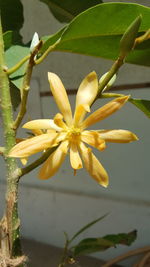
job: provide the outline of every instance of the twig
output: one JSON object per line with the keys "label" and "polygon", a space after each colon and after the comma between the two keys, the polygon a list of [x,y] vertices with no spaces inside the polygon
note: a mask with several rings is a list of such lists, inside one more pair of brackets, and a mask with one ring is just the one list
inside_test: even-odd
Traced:
{"label": "twig", "polygon": [[16,65],[9,69],[5,70],[7,74],[8,75],[9,75],[15,72],[29,59],[31,55],[30,54],[26,56],[16,64]]}
{"label": "twig", "polygon": [[146,256],[145,254],[139,263],[138,263],[137,267],[144,267],[147,262],[150,258],[150,250],[147,254],[146,252]]}
{"label": "twig", "polygon": [[141,254],[145,252],[149,252],[150,250],[150,246],[147,246],[145,247],[133,250],[130,251],[115,258],[109,261],[105,264],[100,267],[109,267],[114,265],[112,264],[115,264],[125,259],[135,255]]}
{"label": "twig", "polygon": [[35,48],[31,54],[29,60],[26,70],[26,72],[23,81],[21,92],[21,101],[20,110],[15,121],[13,125],[14,130],[17,130],[18,126],[19,127],[26,112],[26,107],[28,95],[30,87],[30,82],[33,69],[33,68],[35,64],[35,57],[42,45],[42,41],[40,41],[38,45]]}

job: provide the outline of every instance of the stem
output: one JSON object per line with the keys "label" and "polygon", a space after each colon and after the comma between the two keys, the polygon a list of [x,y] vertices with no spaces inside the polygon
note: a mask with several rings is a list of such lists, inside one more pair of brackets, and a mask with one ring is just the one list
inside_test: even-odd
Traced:
{"label": "stem", "polygon": [[58,39],[53,45],[49,46],[49,47],[45,52],[44,54],[43,52],[43,54],[39,59],[35,60],[35,63],[36,65],[41,63],[48,55],[48,54],[54,50],[56,46],[60,41],[60,39]]}
{"label": "stem", "polygon": [[[18,216],[18,184],[19,176],[18,167],[15,160],[11,158],[7,157],[9,150],[14,146],[15,142],[15,132],[12,127],[13,123],[13,115],[11,101],[8,78],[7,73],[3,70],[5,65],[4,54],[4,45],[2,35],[2,28],[0,23],[0,91],[1,105],[3,124],[4,128],[5,150],[5,155],[7,175],[7,181],[6,204],[6,215],[4,216],[5,220],[5,226],[7,226],[7,239],[9,246],[9,257],[12,258],[21,255],[20,234],[20,224]],[[1,226],[1,229],[5,227]]]}
{"label": "stem", "polygon": [[9,75],[17,71],[30,57],[30,54],[26,56],[21,60],[14,66],[6,71],[7,73],[7,75]]}
{"label": "stem", "polygon": [[150,250],[150,246],[148,246],[138,249],[133,250],[126,253],[111,260],[106,263],[107,264],[102,265],[102,267],[108,267],[112,266],[118,262],[119,262],[125,259],[135,255],[141,254],[147,252],[149,252]]}
{"label": "stem", "polygon": [[34,169],[42,164],[50,155],[57,147],[53,147],[55,148],[52,148],[47,151],[38,159],[26,167],[21,169],[20,172],[20,177],[21,177],[30,172]]}
{"label": "stem", "polygon": [[69,242],[67,234],[65,233],[66,240],[65,245],[63,251],[63,252],[60,263],[58,266],[59,267],[64,267],[66,264],[66,262],[68,258],[68,248]]}
{"label": "stem", "polygon": [[101,94],[105,87],[114,75],[115,74],[116,74],[119,69],[123,64],[124,63],[123,59],[119,58],[114,62],[114,63],[111,68],[102,82],[100,82],[99,87],[99,91],[98,98],[99,98]]}
{"label": "stem", "polygon": [[16,131],[18,127],[19,127],[26,112],[26,108],[28,95],[29,94],[30,84],[33,68],[35,64],[35,57],[42,45],[42,41],[40,41],[38,45],[35,48],[31,54],[29,60],[26,70],[26,72],[23,81],[21,92],[21,101],[20,110],[14,123],[13,127]]}

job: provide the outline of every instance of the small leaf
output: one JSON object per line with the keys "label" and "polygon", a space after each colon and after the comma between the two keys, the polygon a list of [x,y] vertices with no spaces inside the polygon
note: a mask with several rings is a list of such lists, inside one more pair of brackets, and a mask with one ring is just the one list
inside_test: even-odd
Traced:
{"label": "small leaf", "polygon": [[135,240],[137,236],[137,231],[135,230],[126,234],[124,233],[117,234],[107,235],[101,238],[87,238],[83,240],[76,245],[73,252],[75,256],[83,254],[87,254],[105,250],[112,247],[116,247],[116,245],[125,245],[130,246]]}
{"label": "small leaf", "polygon": [[89,8],[98,4],[102,3],[102,0],[64,0],[63,1],[57,0],[39,0],[44,3],[48,6],[50,10],[56,18],[57,19],[61,22],[69,22],[76,16],[80,13]]}
{"label": "small leaf", "polygon": [[130,98],[129,101],[130,102],[133,104],[139,109],[143,112],[144,112],[145,115],[149,118],[150,118],[150,100],[146,100],[140,99]]}
{"label": "small leaf", "polygon": [[134,45],[135,40],[137,36],[138,31],[141,23],[142,16],[141,15],[139,16],[132,22],[123,35],[120,42],[120,54],[119,56],[124,59],[127,55],[132,49]]}

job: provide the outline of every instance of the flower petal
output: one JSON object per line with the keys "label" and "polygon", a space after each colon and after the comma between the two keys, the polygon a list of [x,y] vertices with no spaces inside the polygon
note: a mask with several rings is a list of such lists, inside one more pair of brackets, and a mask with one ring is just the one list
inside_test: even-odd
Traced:
{"label": "flower petal", "polygon": [[57,172],[64,160],[66,156],[68,149],[68,141],[63,141],[59,146],[49,157],[45,162],[40,170],[39,174],[39,178],[42,179],[47,179],[51,177]]}
{"label": "flower petal", "polygon": [[[49,134],[44,134],[30,138],[26,139],[26,140],[19,143],[14,146],[11,150],[9,154],[9,157],[15,157],[24,158],[29,157],[29,156],[44,150],[54,146],[58,145],[58,142],[60,142],[61,136],[61,134],[56,133],[53,133]],[[62,137],[63,139],[63,136]]]}
{"label": "flower petal", "polygon": [[82,162],[79,154],[78,149],[76,144],[71,142],[70,147],[70,161],[72,168],[76,170],[82,168],[83,166],[82,167]]}
{"label": "flower petal", "polygon": [[120,130],[100,130],[96,131],[99,133],[100,138],[101,138],[107,142],[122,143],[127,143],[138,140],[138,137],[133,133],[127,130],[123,130],[119,129]]}
{"label": "flower petal", "polygon": [[[90,73],[89,73],[84,79],[81,83],[78,90],[76,97],[76,108],[80,105],[88,105],[90,107],[93,102],[95,99],[98,93],[98,82],[97,75],[94,71]],[[86,111],[84,111],[83,118],[86,113]]]}
{"label": "flower petal", "polygon": [[52,119],[36,119],[38,120],[33,120],[28,122],[23,125],[23,128],[34,130],[35,129],[52,129],[57,131],[61,131],[62,129],[56,125]]}
{"label": "flower petal", "polygon": [[63,115],[64,118],[68,126],[69,125],[72,123],[72,113],[71,108],[67,94],[65,89],[60,79],[56,74],[48,72],[48,78],[50,85],[51,90],[57,105],[59,109]]}
{"label": "flower petal", "polygon": [[109,102],[102,107],[97,110],[90,115],[90,116],[85,119],[81,125],[82,128],[84,129],[104,119],[111,115],[118,110],[126,103],[129,98],[129,96],[122,96],[124,97],[119,97]]}
{"label": "flower petal", "polygon": [[62,128],[62,131],[64,129],[65,130],[69,129],[68,128],[64,121],[63,122],[63,118],[62,114],[58,113],[57,113],[54,118],[54,122],[57,126]]}
{"label": "flower petal", "polygon": [[90,109],[88,105],[84,104],[85,105],[80,105],[76,107],[74,116],[74,120],[73,123],[75,127],[79,127],[83,119],[86,112],[90,112]]}
{"label": "flower petal", "polygon": [[91,176],[100,184],[105,187],[109,186],[108,185],[108,175],[106,171],[98,160],[93,153],[92,153],[90,148],[88,148],[81,142],[79,146],[80,148],[80,152],[85,165],[85,167]]}
{"label": "flower petal", "polygon": [[81,135],[81,140],[86,143],[102,151],[105,149],[106,145],[105,146],[105,141],[102,139],[100,137],[99,133],[98,133],[95,131],[83,131]]}

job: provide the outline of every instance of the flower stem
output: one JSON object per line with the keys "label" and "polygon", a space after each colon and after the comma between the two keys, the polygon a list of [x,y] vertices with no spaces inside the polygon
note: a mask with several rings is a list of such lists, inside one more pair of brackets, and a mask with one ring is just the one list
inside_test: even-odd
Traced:
{"label": "flower stem", "polygon": [[15,132],[12,127],[13,123],[13,115],[11,101],[9,83],[7,74],[4,70],[5,63],[4,54],[4,46],[2,34],[2,28],[0,22],[0,91],[1,105],[2,115],[4,130],[5,150],[4,154],[6,163],[7,177],[7,181],[6,204],[6,212],[1,223],[0,231],[2,232],[6,231],[5,233],[7,237],[3,243],[4,240],[0,240],[1,244],[7,251],[7,257],[12,258],[16,257],[21,255],[20,234],[20,223],[18,215],[18,192],[19,170],[15,160],[7,156],[10,149],[14,146],[15,142]]}

